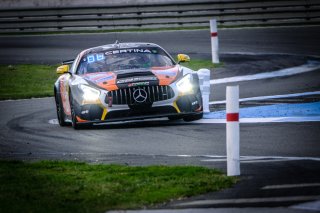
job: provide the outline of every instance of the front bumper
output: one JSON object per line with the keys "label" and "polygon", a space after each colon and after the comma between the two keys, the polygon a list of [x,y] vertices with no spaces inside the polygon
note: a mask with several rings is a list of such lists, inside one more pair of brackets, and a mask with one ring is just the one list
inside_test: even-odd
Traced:
{"label": "front bumper", "polygon": [[[169,104],[160,105],[156,104],[155,106],[151,105],[145,105],[135,106],[135,108],[125,107],[117,107],[117,109],[111,109],[107,107],[102,107],[102,105],[92,104],[88,104],[80,106],[79,111],[78,117],[80,117],[79,122],[102,122],[126,120],[130,120],[143,119],[164,117],[175,116],[183,116],[197,114],[202,113],[202,108],[201,101],[197,99],[196,95],[189,95],[187,96],[183,96]],[[116,105],[113,106],[116,107]]]}
{"label": "front bumper", "polygon": [[[79,103],[76,112],[79,123],[90,123],[111,122],[146,119],[155,118],[175,116],[183,117],[185,116],[201,114],[202,112],[202,99],[199,87],[195,88],[193,93],[189,94],[183,94],[179,93],[175,85],[170,85],[169,88],[162,90],[169,92],[167,94],[163,93],[155,95],[152,91],[147,94],[151,96],[146,102],[141,104],[133,103],[128,94],[125,98],[119,98],[120,93],[115,91],[102,93],[98,102],[94,103],[87,103],[83,104],[83,100]],[[125,90],[120,94],[127,94],[129,90]],[[148,88],[144,87],[147,92],[151,90]],[[113,101],[109,102],[111,97]],[[114,96],[110,96],[111,92]]]}

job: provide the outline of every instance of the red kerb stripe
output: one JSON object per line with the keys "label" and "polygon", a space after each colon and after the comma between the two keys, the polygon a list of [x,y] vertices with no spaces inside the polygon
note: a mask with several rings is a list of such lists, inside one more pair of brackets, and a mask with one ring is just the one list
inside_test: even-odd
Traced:
{"label": "red kerb stripe", "polygon": [[226,118],[228,123],[229,122],[239,121],[239,113],[227,113]]}
{"label": "red kerb stripe", "polygon": [[211,32],[211,37],[217,37],[218,33],[216,32]]}

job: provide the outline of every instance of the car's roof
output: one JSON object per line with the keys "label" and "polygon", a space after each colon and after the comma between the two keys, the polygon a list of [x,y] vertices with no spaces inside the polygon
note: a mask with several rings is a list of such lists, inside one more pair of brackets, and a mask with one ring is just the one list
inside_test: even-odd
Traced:
{"label": "car's roof", "polygon": [[153,43],[132,42],[124,43],[119,43],[117,42],[113,44],[108,44],[100,46],[90,48],[83,51],[82,50],[82,54],[92,53],[97,52],[106,51],[115,49],[119,49],[136,48],[150,48],[155,47],[162,48],[158,45]]}

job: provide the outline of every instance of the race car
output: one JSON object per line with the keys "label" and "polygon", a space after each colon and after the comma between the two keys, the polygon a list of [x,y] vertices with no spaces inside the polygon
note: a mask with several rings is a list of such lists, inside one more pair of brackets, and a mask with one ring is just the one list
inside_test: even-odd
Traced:
{"label": "race car", "polygon": [[178,63],[162,48],[158,45],[151,43],[121,43],[117,42],[115,43],[96,47],[84,50],[73,60],[67,61],[57,68],[57,73],[62,74],[57,80],[54,85],[54,91],[57,116],[60,126],[72,125],[74,129],[77,129],[94,124],[101,123],[167,117],[171,120],[182,119],[185,121],[191,121],[201,119],[203,115],[202,98],[199,83],[198,73],[179,64],[183,62],[190,61],[190,57],[184,54],[178,54]]}

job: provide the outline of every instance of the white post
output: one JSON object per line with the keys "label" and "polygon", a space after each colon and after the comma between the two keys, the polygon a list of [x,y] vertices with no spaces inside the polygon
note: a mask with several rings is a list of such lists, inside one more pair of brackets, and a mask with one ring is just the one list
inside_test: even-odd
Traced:
{"label": "white post", "polygon": [[198,73],[200,88],[202,95],[202,99],[203,111],[204,113],[208,113],[210,112],[209,108],[209,104],[210,88],[210,70],[208,69],[200,69],[196,72]]}
{"label": "white post", "polygon": [[211,19],[210,22],[211,41],[212,51],[212,62],[215,63],[219,63],[219,57],[218,50],[219,48],[218,43],[218,39],[217,24],[216,19]]}
{"label": "white post", "polygon": [[240,147],[239,145],[240,141],[239,120],[239,86],[227,86],[226,93],[226,118],[227,122],[226,127],[227,134],[226,132],[227,154],[227,176],[236,176],[240,175],[240,156],[239,151]]}

